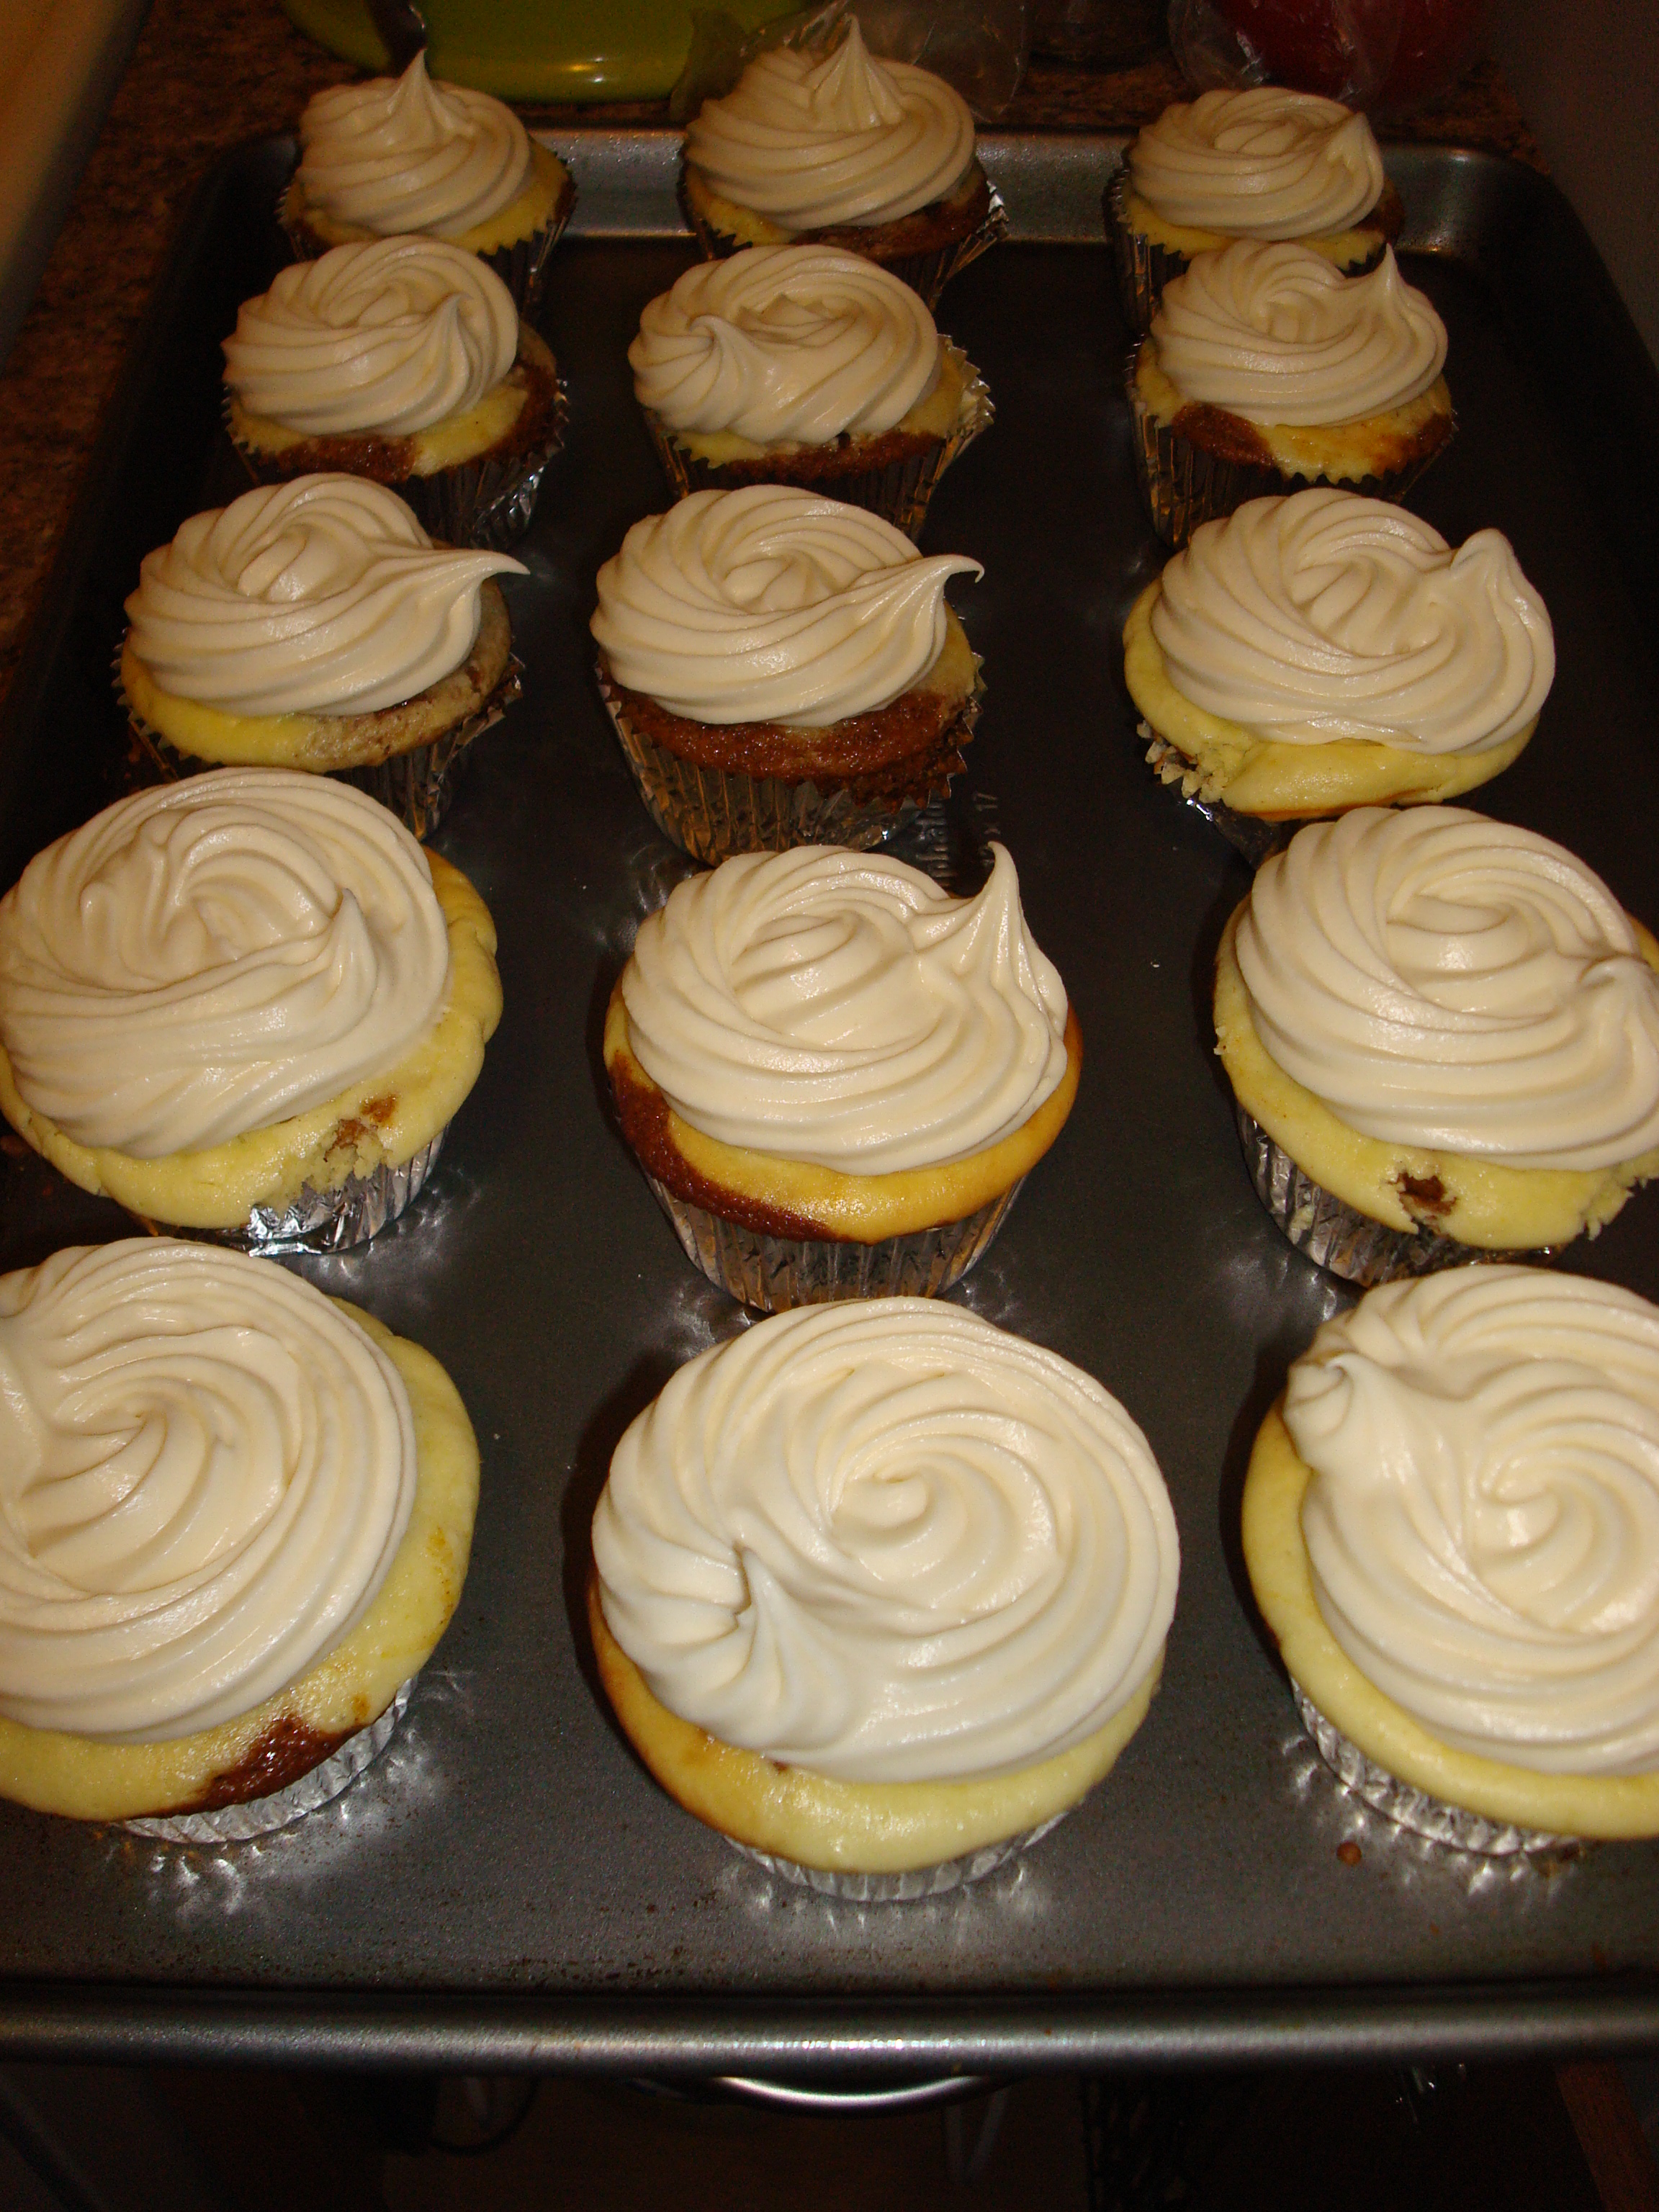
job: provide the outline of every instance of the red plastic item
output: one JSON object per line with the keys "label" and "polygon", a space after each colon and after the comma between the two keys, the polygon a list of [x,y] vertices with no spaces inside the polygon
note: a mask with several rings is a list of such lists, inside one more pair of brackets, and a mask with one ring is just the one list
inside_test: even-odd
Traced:
{"label": "red plastic item", "polygon": [[1322,93],[1379,112],[1401,112],[1431,97],[1457,81],[1472,58],[1483,22],[1487,0],[1213,0],[1218,12],[1261,57],[1269,77],[1298,88]]}

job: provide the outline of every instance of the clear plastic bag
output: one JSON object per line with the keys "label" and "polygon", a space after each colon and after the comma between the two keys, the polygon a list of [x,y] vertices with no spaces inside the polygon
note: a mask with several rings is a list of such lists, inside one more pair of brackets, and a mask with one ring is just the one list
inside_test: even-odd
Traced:
{"label": "clear plastic bag", "polygon": [[1271,81],[1325,94],[1375,112],[1396,114],[1433,97],[1456,82],[1474,56],[1487,0],[1170,0],[1170,39],[1188,81],[1197,88],[1234,88]]}

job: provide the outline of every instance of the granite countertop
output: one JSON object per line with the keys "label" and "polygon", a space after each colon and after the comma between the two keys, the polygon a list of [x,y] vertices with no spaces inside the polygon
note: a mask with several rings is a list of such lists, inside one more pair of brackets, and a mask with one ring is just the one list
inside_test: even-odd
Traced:
{"label": "granite countertop", "polygon": [[[175,228],[198,180],[216,155],[239,142],[290,127],[310,93],[356,74],[295,31],[272,0],[156,0],[80,183],[33,307],[0,380],[0,696],[8,687],[104,410]],[[1167,54],[1135,69],[1097,74],[1051,63],[1036,62],[1002,125],[1029,129],[1134,128],[1182,93],[1181,76]],[[1389,134],[1459,142],[1544,164],[1509,89],[1492,64],[1480,64],[1453,95]],[[571,130],[601,120],[660,120],[660,106],[534,110],[531,119]]]}

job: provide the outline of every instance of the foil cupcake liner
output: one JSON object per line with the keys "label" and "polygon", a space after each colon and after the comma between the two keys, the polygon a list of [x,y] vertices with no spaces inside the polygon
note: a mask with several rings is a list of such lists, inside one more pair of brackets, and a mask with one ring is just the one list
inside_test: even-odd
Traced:
{"label": "foil cupcake liner", "polygon": [[1345,492],[1398,503],[1450,441],[1401,470],[1362,478],[1286,476],[1270,465],[1228,461],[1193,443],[1170,424],[1160,422],[1142,398],[1135,379],[1139,347],[1130,354],[1125,380],[1133,433],[1132,443],[1137,477],[1152,528],[1165,544],[1178,550],[1202,522],[1230,514],[1249,500],[1266,495],[1285,495],[1327,483]]}
{"label": "foil cupcake liner", "polygon": [[[847,784],[796,782],[701,766],[659,746],[633,726],[602,666],[598,672],[600,694],[646,808],[662,833],[693,857],[710,867],[734,853],[782,850],[805,844],[832,844],[859,850],[873,849],[948,792],[951,775],[941,772],[921,797],[857,796]],[[977,686],[951,727],[956,744],[966,744],[977,719],[981,694]]]}
{"label": "foil cupcake liner", "polygon": [[956,425],[947,438],[928,452],[882,466],[836,476],[793,471],[793,455],[781,452],[765,464],[750,464],[741,469],[710,463],[681,446],[653,411],[642,410],[648,431],[677,500],[697,490],[726,490],[757,482],[790,484],[878,514],[915,541],[919,538],[936,484],[943,472],[994,422],[994,409],[988,386],[968,359],[954,346],[951,349],[964,374],[963,395]]}
{"label": "foil cupcake liner", "polygon": [[1534,1264],[1554,1256],[1555,1247],[1502,1251],[1470,1245],[1425,1227],[1405,1232],[1360,1212],[1311,1179],[1235,1099],[1235,1114],[1246,1164],[1256,1191],[1268,1213],[1290,1242],[1321,1266],[1346,1280],[1366,1286],[1429,1274],[1453,1266],[1523,1261]]}
{"label": "foil cupcake liner", "polygon": [[903,1872],[874,1874],[814,1868],[761,1850],[727,1836],[733,1848],[775,1877],[827,1897],[858,1903],[898,1903],[915,1901],[945,1894],[987,1877],[1048,1834],[1066,1815],[1064,1809],[1030,1830],[983,1846],[955,1859]]}
{"label": "foil cupcake liner", "polygon": [[1113,249],[1120,298],[1129,328],[1143,334],[1149,330],[1164,284],[1189,266],[1186,255],[1164,247],[1133,229],[1127,214],[1128,174],[1126,163],[1116,169],[1102,198],[1106,231]]}
{"label": "foil cupcake liner", "polygon": [[341,1796],[387,1746],[405,1710],[415,1683],[412,1676],[400,1685],[391,1703],[375,1721],[350,1736],[319,1764],[287,1786],[267,1796],[205,1811],[132,1818],[121,1825],[130,1832],[149,1838],[185,1844],[221,1844],[251,1840],[287,1827]]}
{"label": "foil cupcake liner", "polygon": [[804,1305],[851,1298],[939,1295],[967,1273],[993,1242],[1023,1185],[1023,1177],[988,1205],[962,1219],[867,1244],[825,1239],[782,1239],[764,1235],[683,1200],[648,1172],[646,1178],[688,1256],[708,1279],[748,1306],[771,1313]]}
{"label": "foil cupcake liner", "polygon": [[350,1176],[342,1183],[319,1191],[307,1182],[295,1198],[282,1207],[254,1206],[244,1224],[231,1230],[190,1229],[135,1215],[151,1231],[224,1246],[260,1255],[277,1252],[335,1253],[366,1243],[411,1205],[437,1164],[447,1131],[447,1124],[424,1146],[403,1163],[382,1165],[368,1176]]}
{"label": "foil cupcake liner", "polygon": [[[574,180],[568,179],[545,224],[525,239],[478,256],[507,287],[520,313],[528,319],[538,299],[549,257],[568,222],[577,198]],[[275,213],[295,258],[304,260],[319,258],[329,249],[329,243],[290,210],[291,179],[278,196]]]}
{"label": "foil cupcake liner", "polygon": [[1188,757],[1143,720],[1138,726],[1138,734],[1147,743],[1146,759],[1164,787],[1178,792],[1183,801],[1212,823],[1253,868],[1286,847],[1302,823],[1301,820],[1272,821],[1239,812],[1218,799],[1206,799],[1199,795],[1199,775]]}
{"label": "foil cupcake liner", "polygon": [[1300,1717],[1322,1760],[1340,1784],[1375,1811],[1398,1826],[1441,1845],[1488,1856],[1510,1856],[1522,1853],[1559,1856],[1577,1855],[1584,1848],[1583,1839],[1493,1820],[1437,1798],[1398,1779],[1370,1759],[1329,1722],[1293,1679],[1291,1686]]}
{"label": "foil cupcake liner", "polygon": [[[920,295],[931,312],[935,309],[947,282],[1006,236],[1010,223],[1006,207],[995,185],[990,185],[987,210],[976,228],[964,237],[930,252],[881,261],[880,264]],[[682,168],[677,195],[686,225],[696,235],[706,259],[727,258],[743,248],[743,241],[711,226],[693,206]]]}

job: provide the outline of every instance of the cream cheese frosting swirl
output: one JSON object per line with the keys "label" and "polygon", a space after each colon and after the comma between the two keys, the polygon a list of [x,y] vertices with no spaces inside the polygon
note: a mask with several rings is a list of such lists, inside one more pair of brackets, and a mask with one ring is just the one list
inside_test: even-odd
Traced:
{"label": "cream cheese frosting swirl", "polygon": [[914,289],[866,258],[826,246],[757,247],[692,266],[645,309],[629,352],[637,399],[673,430],[702,434],[729,431],[758,444],[829,444],[843,433],[870,438],[892,429],[937,385],[940,357],[939,338],[929,310]]}
{"label": "cream cheese frosting swirl", "polygon": [[1217,252],[1202,253],[1166,285],[1151,329],[1160,365],[1185,401],[1216,405],[1255,424],[1298,426],[1332,424],[1370,417],[1401,406],[1427,390],[1441,374],[1448,345],[1444,325],[1425,295],[1404,283],[1389,247],[1370,273],[1350,278],[1305,245],[1239,240]]}
{"label": "cream cheese frosting swirl", "polygon": [[1352,738],[1435,756],[1480,751],[1505,742],[1535,719],[1553,680],[1555,657],[1550,618],[1501,532],[1482,530],[1454,551],[1430,526],[1393,504],[1325,487],[1249,501],[1224,520],[1204,524],[1165,568],[1150,623],[1172,684],[1191,702],[1280,743],[1307,745]]}
{"label": "cream cheese frosting swirl", "polygon": [[1136,193],[1171,224],[1265,240],[1299,239],[1337,234],[1355,225],[1376,205],[1385,184],[1380,150],[1365,117],[1326,98],[1277,86],[1261,86],[1237,91],[1207,90],[1191,103],[1175,103],[1139,133],[1127,155],[1129,177]]}
{"label": "cream cheese frosting swirl", "polygon": [[974,155],[974,125],[967,105],[950,86],[923,69],[896,61],[878,61],[869,53],[855,18],[849,18],[845,35],[827,55],[780,46],[751,60],[731,94],[706,102],[686,131],[685,156],[720,196],[794,234],[838,226],[872,226],[896,220],[949,195],[966,173]]}
{"label": "cream cheese frosting swirl", "polygon": [[677,886],[666,905],[643,921],[621,985],[633,1054],[685,1121],[722,1142],[861,1175],[940,1165],[982,1151],[1015,1132],[1058,1086],[1066,1071],[1066,995],[1058,974],[1029,935],[1012,859],[998,845],[989,880],[974,898],[952,898],[918,869],[889,858],[812,847],[734,858]]}
{"label": "cream cheese frosting swirl", "polygon": [[406,1389],[387,1356],[321,1294],[273,1262],[184,1243],[144,1238],[61,1251],[38,1268],[0,1277],[0,1708],[14,1722],[116,1742],[165,1741],[223,1723],[258,1707],[326,1656],[362,1618],[380,1586],[409,1521],[416,1476],[413,1424]]}
{"label": "cream cheese frosting swirl", "polygon": [[21,1096],[77,1143],[148,1159],[217,1146],[306,1110],[396,1065],[438,1019],[450,982],[447,930],[423,854],[409,831],[372,798],[332,779],[287,769],[230,769],[202,774],[122,799],[35,857],[0,904],[0,1036]]}
{"label": "cream cheese frosting swirl", "polygon": [[483,93],[428,78],[423,53],[417,53],[401,76],[329,88],[313,95],[301,116],[301,158],[296,177],[307,203],[334,220],[383,235],[419,231],[455,240],[489,222],[518,198],[532,179],[532,158],[526,128],[507,106]]}
{"label": "cream cheese frosting swirl", "polygon": [[1447,1745],[1544,1772],[1626,1776],[1659,1768],[1659,1310],[1614,1285],[1522,1267],[1483,1266],[1373,1290],[1352,1314],[1325,1325],[1291,1376],[1284,1415],[1298,1454],[1313,1469],[1301,1520],[1320,1613],[1338,1644],[1366,1677]]}
{"label": "cream cheese frosting swirl", "polygon": [[170,544],[144,556],[137,588],[126,602],[131,648],[164,691],[242,716],[371,713],[410,700],[459,666],[472,649],[480,623],[479,586],[492,574],[527,573],[521,562],[502,554],[437,548],[397,495],[368,479],[326,473],[245,492],[226,507],[190,517]]}
{"label": "cream cheese frosting swirl", "polygon": [[597,578],[598,606],[590,625],[617,682],[687,719],[710,725],[776,720],[814,729],[890,704],[927,672],[943,648],[947,628],[943,586],[951,574],[983,573],[977,561],[951,555],[923,558],[896,527],[866,511],[789,488],[759,485],[725,493],[694,492],[666,514],[636,522]]}
{"label": "cream cheese frosting swirl", "polygon": [[681,1369],[620,1442],[592,1527],[605,1621],[659,1702],[724,1741],[847,1782],[963,1780],[1030,1767],[1085,1740],[1126,1705],[1155,1666],[1173,1613],[1180,1554],[1163,1479],[1141,1431],[1096,1381],[1059,1358],[939,1300],[886,1298],[775,1315]]}
{"label": "cream cheese frosting swirl", "polygon": [[1633,927],[1604,884],[1563,848],[1540,836],[1450,805],[1399,811],[1365,808],[1305,828],[1258,873],[1237,931],[1236,951],[1255,1028],[1270,1057],[1352,1128],[1378,1139],[1498,1159],[1511,1166],[1591,1170],[1632,1160],[1659,1146],[1659,977],[1643,957]]}
{"label": "cream cheese frosting swirl", "polygon": [[369,431],[404,437],[471,408],[512,370],[517,353],[520,321],[508,289],[477,256],[434,239],[401,237],[345,245],[279,270],[268,292],[241,305],[234,332],[223,342],[227,382],[247,411],[309,436],[333,436]]}

